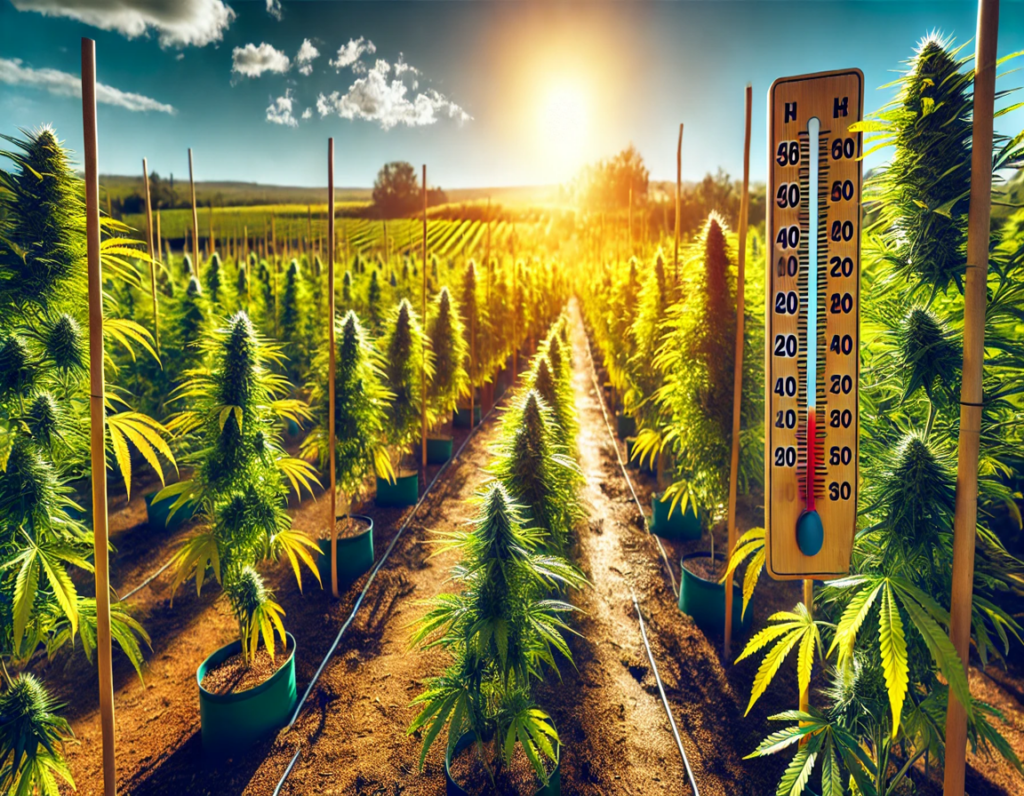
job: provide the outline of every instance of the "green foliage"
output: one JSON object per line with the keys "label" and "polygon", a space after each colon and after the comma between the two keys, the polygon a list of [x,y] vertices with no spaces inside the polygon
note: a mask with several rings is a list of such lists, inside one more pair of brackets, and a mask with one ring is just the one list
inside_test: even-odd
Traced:
{"label": "green foliage", "polygon": [[[393,476],[385,447],[387,436],[387,407],[393,397],[383,384],[382,364],[355,312],[350,310],[336,327],[335,425],[336,431],[336,482],[342,493],[351,496],[358,495],[367,472],[372,469],[383,478]],[[325,340],[314,362],[313,369],[314,381],[307,385],[313,412],[314,426],[303,442],[302,456],[317,459],[321,471],[329,470],[329,343]]]}
{"label": "green foliage", "polygon": [[[433,377],[433,355],[427,348],[427,339],[416,313],[404,298],[389,314],[384,334],[379,343],[379,349],[383,362],[384,384],[393,396],[387,410],[387,425],[388,445],[396,452],[411,443],[420,427],[423,393],[423,370],[428,381]],[[428,427],[434,418],[428,407],[427,418]]]}
{"label": "green foliage", "polygon": [[67,721],[54,713],[59,707],[34,675],[23,673],[12,680],[7,678],[4,691],[0,695],[0,789],[14,796],[59,796],[58,777],[73,788],[74,784],[70,772],[63,758],[63,743],[74,735]]}
{"label": "green foliage", "polygon": [[285,372],[289,380],[296,383],[304,376],[308,368],[308,346],[305,337],[305,321],[306,315],[305,306],[307,299],[298,261],[293,259],[286,273],[281,299],[280,327],[284,353],[286,357]]}
{"label": "green foliage", "polygon": [[[686,298],[669,308],[663,338],[654,363],[665,377],[654,398],[665,429],[654,442],[663,451],[670,451],[675,462],[675,481],[667,491],[674,503],[691,499],[708,514],[720,512],[728,493],[732,433],[736,316],[734,288],[730,271],[730,257],[722,220],[714,214],[708,220],[701,239],[694,248],[686,272],[692,275],[685,287]],[[762,436],[762,376],[758,363],[763,356],[756,333],[745,340],[740,449],[739,490],[745,493],[763,480]],[[636,445],[640,452],[652,450],[652,440],[642,436]],[[754,331],[757,327],[750,321],[746,327]]]}
{"label": "green foliage", "polygon": [[460,398],[469,394],[470,382],[467,371],[468,359],[468,347],[464,334],[464,324],[459,312],[459,306],[452,297],[447,287],[442,287],[431,305],[428,320],[428,335],[433,356],[434,374],[428,386],[430,411],[437,417],[445,416],[455,409]]}
{"label": "green foliage", "polygon": [[439,547],[458,551],[464,557],[452,576],[464,587],[457,593],[440,595],[431,602],[431,610],[420,620],[413,636],[414,644],[443,647],[453,660],[442,676],[429,678],[424,691],[412,703],[421,709],[408,731],[425,730],[420,762],[446,727],[448,753],[465,733],[473,732],[480,741],[477,746],[493,778],[501,765],[510,763],[517,743],[521,745],[541,782],[547,781],[543,758],[556,759],[557,735],[547,715],[535,706],[530,696],[530,683],[541,676],[544,664],[555,667],[554,651],[572,659],[564,635],[570,631],[565,619],[572,606],[547,596],[552,590],[583,585],[583,576],[564,560],[538,552],[543,532],[525,527],[519,509],[501,484],[493,483],[479,498],[479,513],[468,529],[445,535]]}
{"label": "green foliage", "polygon": [[225,583],[225,589],[238,624],[244,657],[250,664],[255,658],[261,638],[271,658],[275,658],[275,633],[280,639],[283,646],[287,643],[284,627],[281,618],[284,614],[283,609],[273,600],[273,592],[266,587],[260,575],[252,567],[243,567],[229,580]]}
{"label": "green foliage", "polygon": [[528,524],[540,528],[545,534],[544,547],[562,555],[566,554],[575,524],[584,516],[578,497],[578,488],[582,478],[573,456],[556,432],[557,421],[553,412],[536,390],[530,390],[517,397],[502,422],[502,435],[495,450],[496,456],[490,471],[502,483],[512,500],[522,507]]}
{"label": "green foliage", "polygon": [[[282,397],[290,390],[286,379],[272,372],[270,366],[281,362],[280,350],[257,334],[245,312],[232,316],[225,327],[206,334],[203,343],[206,366],[192,370],[176,394],[190,406],[173,417],[168,425],[179,435],[195,438],[193,451],[186,460],[194,472],[192,479],[174,484],[161,491],[153,502],[173,499],[172,514],[188,501],[195,502],[202,523],[174,556],[173,590],[193,576],[199,592],[209,572],[230,591],[243,572],[261,562],[287,556],[301,588],[300,562],[317,574],[312,554],[316,543],[291,529],[291,520],[284,508],[289,483],[297,495],[317,482],[315,470],[306,462],[290,457],[281,448],[278,429],[280,420],[310,417],[303,403]],[[252,628],[240,621],[240,633]]]}

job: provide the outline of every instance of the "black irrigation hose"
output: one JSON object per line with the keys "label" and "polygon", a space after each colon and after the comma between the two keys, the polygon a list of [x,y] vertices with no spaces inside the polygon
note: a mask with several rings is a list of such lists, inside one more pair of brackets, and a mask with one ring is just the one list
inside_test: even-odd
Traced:
{"label": "black irrigation hose", "polygon": [[653,675],[657,683],[660,697],[669,720],[673,735],[681,755],[694,796],[699,796],[697,785],[665,692],[647,635],[642,613],[635,593],[630,586],[631,597],[636,610],[643,641],[652,670]]}
{"label": "black irrigation hose", "polygon": [[174,560],[173,556],[155,572],[144,580],[138,585],[124,595],[117,598],[116,602],[123,602],[150,584],[171,566]]}
{"label": "black irrigation hose", "polygon": [[674,595],[678,599],[679,591],[669,559],[660,539],[652,532],[645,513],[636,492],[625,465],[622,460],[618,442],[611,427],[604,401],[603,394],[597,381],[596,370],[590,344],[589,335],[586,336],[588,358],[590,362],[591,380],[596,392],[606,427],[619,465],[649,535],[653,536],[659,549],[667,570]]}
{"label": "black irrigation hose", "polygon": [[[398,541],[412,520],[438,480],[452,462],[456,462],[468,443],[497,406],[497,401],[473,428],[451,458],[442,465],[405,519],[383,555],[371,570],[370,575],[349,616],[344,623],[304,693],[287,727],[288,730],[294,725],[320,676],[333,656],[343,636],[353,621],[376,575],[386,561]],[[295,752],[273,792],[273,796],[279,796],[281,789],[297,763],[303,749],[300,745]]]}

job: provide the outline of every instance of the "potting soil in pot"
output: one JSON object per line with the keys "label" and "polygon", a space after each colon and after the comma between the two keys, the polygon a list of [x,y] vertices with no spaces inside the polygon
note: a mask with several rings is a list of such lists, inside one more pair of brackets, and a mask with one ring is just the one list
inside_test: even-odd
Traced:
{"label": "potting soil in pot", "polygon": [[[543,785],[538,779],[532,765],[520,746],[517,745],[510,766],[503,766],[496,779],[497,789],[493,785],[486,769],[480,761],[475,743],[469,746],[454,756],[449,768],[451,778],[464,790],[472,796],[483,796],[483,794],[501,794],[501,796],[534,796]],[[549,777],[556,764],[549,759],[543,758],[545,769]],[[484,744],[485,753],[492,753],[493,744]]]}
{"label": "potting soil in pot", "polygon": [[702,556],[699,557],[687,558],[682,562],[685,569],[703,579],[709,581],[717,583],[724,573],[724,562],[719,559],[713,564],[710,557]]}
{"label": "potting soil in pot", "polygon": [[242,692],[256,687],[270,678],[285,662],[291,652],[290,647],[286,649],[279,646],[275,649],[276,657],[272,658],[264,647],[260,647],[252,664],[247,667],[242,653],[240,652],[227,658],[219,664],[207,670],[201,684],[204,689],[212,693],[223,695]]}

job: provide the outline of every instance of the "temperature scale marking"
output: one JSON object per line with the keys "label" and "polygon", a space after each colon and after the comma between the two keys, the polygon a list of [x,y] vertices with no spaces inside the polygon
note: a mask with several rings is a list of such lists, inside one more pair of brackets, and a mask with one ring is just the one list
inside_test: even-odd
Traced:
{"label": "temperature scale marking", "polygon": [[766,239],[768,245],[766,306],[766,568],[774,579],[835,578],[848,573],[856,520],[858,447],[859,295],[861,204],[861,136],[848,128],[862,118],[863,74],[857,69],[778,79],[768,92],[769,170]]}

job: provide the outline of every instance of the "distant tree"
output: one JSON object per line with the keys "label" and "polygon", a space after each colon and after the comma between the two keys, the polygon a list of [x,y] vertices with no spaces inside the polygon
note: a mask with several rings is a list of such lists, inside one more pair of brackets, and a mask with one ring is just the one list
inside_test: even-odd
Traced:
{"label": "distant tree", "polygon": [[379,172],[375,181],[372,195],[374,204],[379,214],[383,217],[402,216],[414,211],[419,204],[421,193],[415,168],[410,163],[403,161],[396,161],[384,165]]}
{"label": "distant tree", "polygon": [[631,144],[611,159],[603,160],[585,167],[577,179],[576,192],[579,203],[591,209],[617,209],[629,206],[631,189],[635,206],[645,202],[648,193],[649,173],[638,150]]}

